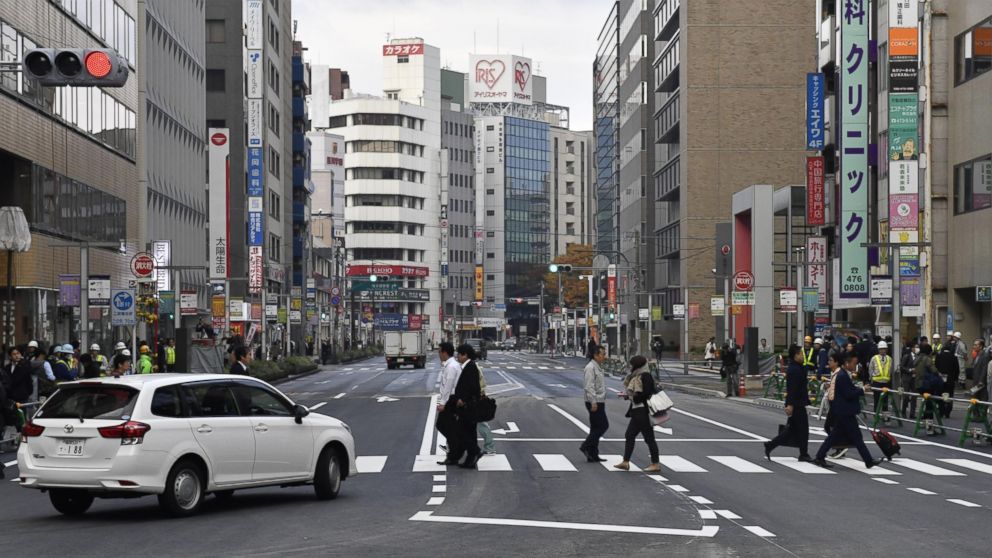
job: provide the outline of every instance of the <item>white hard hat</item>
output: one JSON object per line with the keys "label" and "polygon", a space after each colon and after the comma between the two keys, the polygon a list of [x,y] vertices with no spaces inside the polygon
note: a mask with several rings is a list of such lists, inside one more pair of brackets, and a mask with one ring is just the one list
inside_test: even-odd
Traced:
{"label": "white hard hat", "polygon": [[124,349],[121,354],[123,355],[121,356],[130,357],[131,355],[131,354],[130,350],[126,349]]}
{"label": "white hard hat", "polygon": [[95,343],[90,346],[90,351],[94,351],[99,352],[100,350],[100,346],[97,344]]}
{"label": "white hard hat", "polygon": [[954,334],[954,332],[952,331],[947,331],[946,336],[948,337],[952,337]]}
{"label": "white hard hat", "polygon": [[884,341],[880,341],[877,346],[878,349],[886,349],[888,348],[888,344]]}
{"label": "white hard hat", "polygon": [[63,345],[62,345],[59,351],[60,352],[64,354],[70,354],[74,353],[74,349],[71,344],[65,344]]}
{"label": "white hard hat", "polygon": [[114,349],[117,350],[124,350],[127,348],[124,342],[119,342],[115,345]]}
{"label": "white hard hat", "polygon": [[955,338],[960,339],[962,338],[962,333],[959,331],[957,331],[953,334]]}
{"label": "white hard hat", "polygon": [[940,339],[940,337],[939,333],[934,333],[932,337],[935,339]]}
{"label": "white hard hat", "polygon": [[814,344],[823,344],[823,339],[818,337],[814,340]]}
{"label": "white hard hat", "polygon": [[34,340],[33,340],[29,342],[27,346],[29,348],[38,348],[39,346],[38,342]]}

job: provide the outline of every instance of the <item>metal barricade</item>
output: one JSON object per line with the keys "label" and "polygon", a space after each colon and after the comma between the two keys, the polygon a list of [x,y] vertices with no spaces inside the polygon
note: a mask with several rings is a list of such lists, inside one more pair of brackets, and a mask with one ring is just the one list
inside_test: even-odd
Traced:
{"label": "metal barricade", "polygon": [[[962,399],[928,393],[921,394],[900,389],[896,390],[885,387],[871,387],[871,392],[880,394],[878,403],[874,408],[875,419],[872,427],[877,428],[880,421],[887,419],[902,423],[913,422],[913,436],[917,436],[922,429],[935,435],[946,435],[948,431],[959,433],[958,445],[962,447],[967,439],[984,439],[992,443],[992,403],[973,399]],[[967,405],[961,427],[957,428],[945,424],[943,416],[944,406],[955,402]],[[904,398],[912,398],[919,401],[915,418],[907,418],[902,415],[900,404]],[[893,403],[892,416],[887,416],[885,409],[887,401]]]}

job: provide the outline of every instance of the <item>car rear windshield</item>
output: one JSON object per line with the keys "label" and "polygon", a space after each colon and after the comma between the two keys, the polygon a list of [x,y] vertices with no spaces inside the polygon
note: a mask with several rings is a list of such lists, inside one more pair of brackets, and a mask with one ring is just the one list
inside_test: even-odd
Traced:
{"label": "car rear windshield", "polygon": [[126,420],[130,418],[139,391],[127,387],[100,385],[85,386],[77,385],[61,387],[40,409],[35,418],[68,418],[114,420]]}

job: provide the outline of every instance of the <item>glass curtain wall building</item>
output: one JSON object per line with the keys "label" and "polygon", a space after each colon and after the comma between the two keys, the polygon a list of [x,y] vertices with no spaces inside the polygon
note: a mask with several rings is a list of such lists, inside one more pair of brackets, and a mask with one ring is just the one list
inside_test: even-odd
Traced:
{"label": "glass curtain wall building", "polygon": [[596,138],[596,183],[597,201],[596,224],[597,236],[596,251],[602,253],[619,251],[619,238],[617,234],[617,210],[619,189],[618,185],[619,175],[618,160],[620,115],[618,97],[619,89],[618,54],[620,39],[619,14],[619,2],[612,2],[613,6],[599,35],[597,54],[593,65],[594,91],[594,131]]}
{"label": "glass curtain wall building", "polygon": [[539,296],[541,279],[550,260],[551,220],[551,203],[549,189],[549,125],[544,122],[506,117],[505,197],[505,224],[506,298]]}

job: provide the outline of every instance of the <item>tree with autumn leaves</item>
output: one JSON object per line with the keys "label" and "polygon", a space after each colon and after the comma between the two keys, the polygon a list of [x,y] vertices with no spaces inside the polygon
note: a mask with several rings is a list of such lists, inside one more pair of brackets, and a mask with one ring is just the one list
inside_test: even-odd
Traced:
{"label": "tree with autumn leaves", "polygon": [[[584,279],[579,279],[579,275],[590,275],[593,271],[587,270],[575,270],[569,273],[561,273],[562,286],[564,294],[563,301],[566,308],[586,307],[588,301],[588,294],[589,282]],[[553,263],[570,265],[574,267],[591,268],[594,255],[593,246],[582,244],[567,244],[566,253],[554,259]],[[549,272],[544,275],[545,291],[551,300],[558,301],[558,274]]]}

